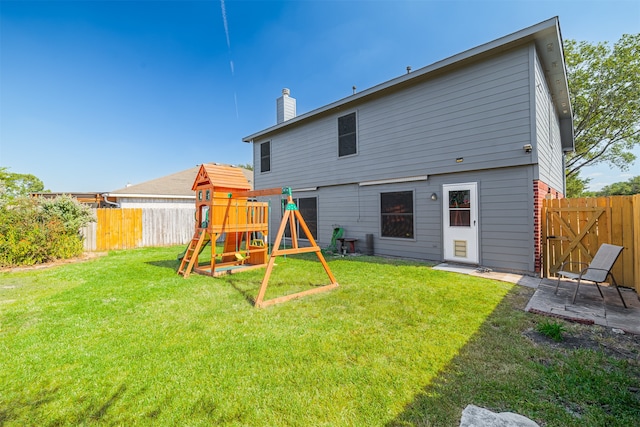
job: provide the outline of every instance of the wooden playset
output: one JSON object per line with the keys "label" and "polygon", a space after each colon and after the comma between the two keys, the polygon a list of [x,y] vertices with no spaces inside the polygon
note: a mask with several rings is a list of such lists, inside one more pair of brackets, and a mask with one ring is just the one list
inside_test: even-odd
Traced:
{"label": "wooden playset", "polygon": [[[286,187],[252,191],[248,181],[241,169],[235,167],[212,164],[202,164],[191,189],[196,192],[196,221],[194,235],[182,258],[178,271],[185,279],[192,272],[213,276],[231,274],[250,269],[267,267],[255,304],[259,308],[307,295],[326,291],[334,288],[338,285],[317,244],[292,198],[291,189]],[[330,280],[330,284],[266,301],[264,299],[269,280],[277,256],[305,253],[315,252]],[[270,254],[266,239],[269,233],[269,203],[254,201],[257,197],[282,194],[287,198],[283,217]],[[291,247],[283,249],[279,248],[288,224],[290,229]],[[305,248],[298,245],[297,224],[311,244]],[[200,264],[198,258],[208,244],[211,249],[210,261]],[[223,238],[222,253],[217,253],[216,242],[219,238]]]}

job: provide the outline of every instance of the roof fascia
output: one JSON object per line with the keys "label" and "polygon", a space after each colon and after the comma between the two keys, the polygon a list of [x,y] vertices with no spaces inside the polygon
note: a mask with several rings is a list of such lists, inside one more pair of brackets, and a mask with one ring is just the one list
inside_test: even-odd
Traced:
{"label": "roof fascia", "polygon": [[[558,84],[553,85],[549,82],[550,89],[561,121],[562,146],[565,151],[573,151],[573,127],[572,120],[566,120],[567,117],[572,118],[569,99],[567,79],[558,17],[554,17],[547,20],[490,42],[478,46],[370,88],[263,130],[243,138],[243,142],[251,143],[257,139],[266,137],[283,129],[300,124],[314,118],[345,108],[351,104],[361,103],[370,98],[381,96],[391,91],[395,91],[431,78],[452,68],[456,68],[514,48],[534,41],[538,50],[545,49],[544,41],[550,34],[554,35],[559,46],[555,50],[556,60],[563,65],[562,70],[563,77]],[[562,101],[567,105],[567,113],[563,114],[560,108]],[[546,59],[542,58],[543,65],[547,71],[551,65]]]}

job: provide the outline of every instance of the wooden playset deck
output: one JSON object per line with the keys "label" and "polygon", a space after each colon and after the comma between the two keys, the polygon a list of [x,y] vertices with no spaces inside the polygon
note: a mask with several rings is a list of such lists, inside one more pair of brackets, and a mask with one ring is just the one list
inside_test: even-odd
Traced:
{"label": "wooden playset deck", "polygon": [[[248,182],[241,169],[233,167],[210,164],[202,164],[192,187],[196,194],[196,224],[193,237],[182,258],[177,272],[187,278],[193,272],[214,277],[253,269],[267,267],[255,304],[259,308],[311,294],[322,292],[339,286],[292,198],[291,189],[286,187],[252,191]],[[270,276],[277,256],[315,252],[330,280],[330,284],[323,286],[265,301],[264,299]],[[283,194],[287,199],[284,214],[270,254],[266,240],[269,233],[269,203],[256,201],[256,197]],[[288,224],[291,236],[291,247],[287,249],[279,249]],[[307,247],[298,246],[297,224],[311,245]],[[199,257],[207,246],[210,246],[210,261],[199,263]],[[223,252],[217,253],[215,243],[219,238],[223,238]]]}

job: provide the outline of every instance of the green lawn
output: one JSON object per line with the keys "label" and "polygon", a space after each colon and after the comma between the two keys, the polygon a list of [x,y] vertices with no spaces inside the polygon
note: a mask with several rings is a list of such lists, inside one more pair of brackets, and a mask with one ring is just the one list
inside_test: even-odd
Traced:
{"label": "green lawn", "polygon": [[[114,252],[93,261],[40,270],[0,274],[0,425],[163,425],[312,426],[457,425],[461,411],[468,402],[498,410],[516,411],[548,425],[630,425],[639,420],[640,402],[631,391],[638,378],[637,365],[609,359],[597,351],[580,355],[552,354],[530,342],[521,332],[539,319],[519,310],[529,290],[501,282],[433,270],[424,264],[367,257],[329,259],[330,266],[340,285],[339,289],[263,309],[256,309],[249,302],[256,296],[264,270],[256,270],[216,279],[193,274],[186,280],[175,274],[176,256],[183,248],[173,247]],[[280,258],[271,279],[267,299],[328,282],[314,256]],[[583,388],[584,370],[595,370],[586,395],[575,391]],[[608,408],[598,410],[604,401],[600,387],[604,387]]]}

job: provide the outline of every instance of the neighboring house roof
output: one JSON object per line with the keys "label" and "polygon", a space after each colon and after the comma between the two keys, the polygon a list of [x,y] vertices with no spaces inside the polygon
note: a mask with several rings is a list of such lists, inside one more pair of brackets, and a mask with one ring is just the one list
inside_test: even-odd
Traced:
{"label": "neighboring house roof", "polygon": [[252,142],[256,139],[265,138],[284,129],[302,124],[319,117],[335,113],[336,111],[380,97],[439,76],[502,52],[531,43],[535,43],[539,57],[545,71],[554,104],[559,116],[563,151],[574,151],[574,134],[571,105],[569,95],[562,40],[558,18],[555,17],[509,35],[471,49],[435,63],[347,97],[243,138],[243,142]]}
{"label": "neighboring house roof", "polygon": [[[192,186],[202,165],[198,166],[159,178],[130,186],[110,192],[108,196],[119,197],[154,198],[194,199],[195,195]],[[242,172],[252,189],[253,181],[253,171],[242,168],[237,168],[233,168]],[[215,164],[206,164],[210,166]]]}

